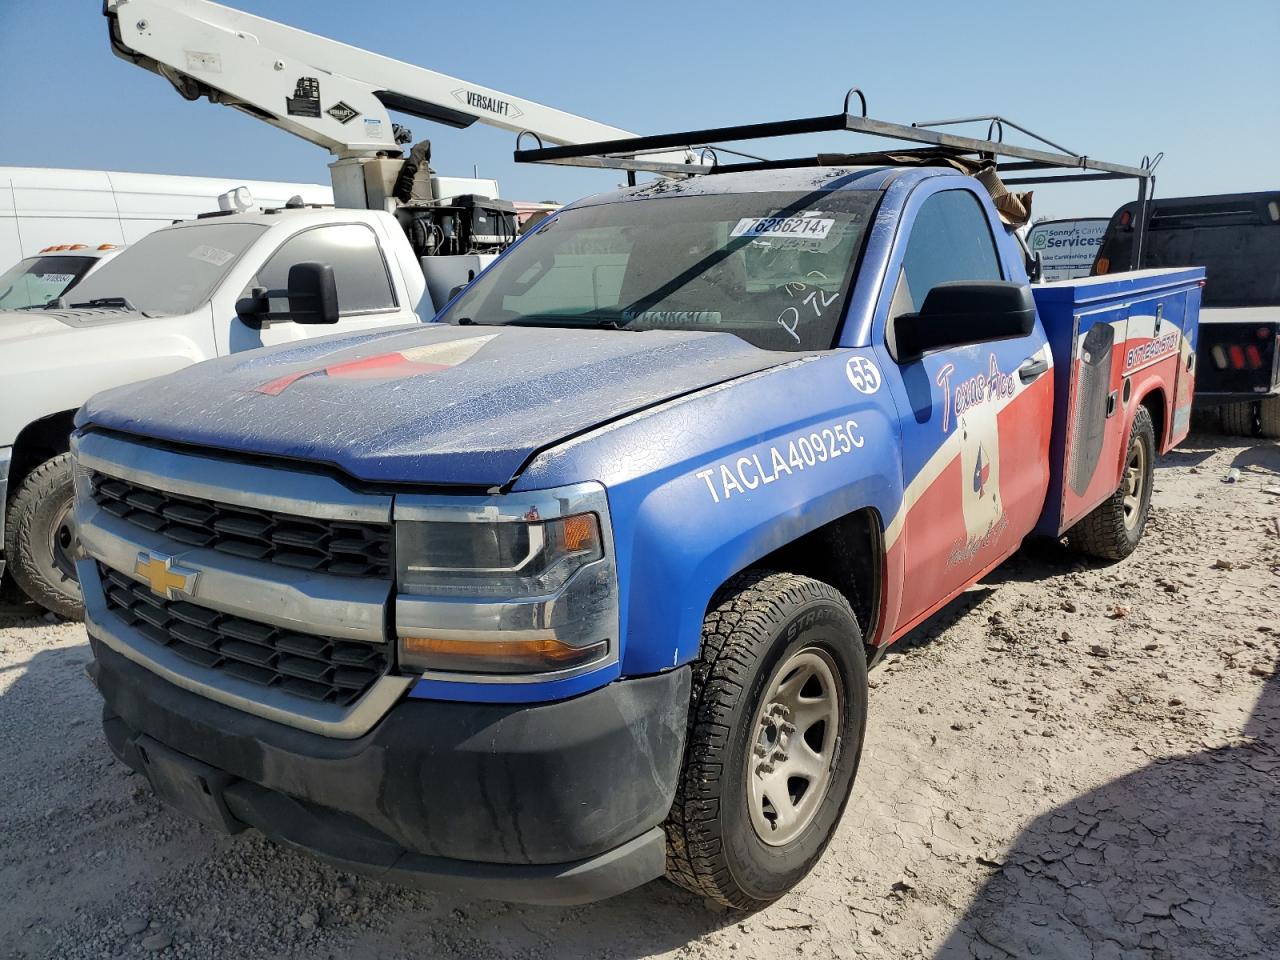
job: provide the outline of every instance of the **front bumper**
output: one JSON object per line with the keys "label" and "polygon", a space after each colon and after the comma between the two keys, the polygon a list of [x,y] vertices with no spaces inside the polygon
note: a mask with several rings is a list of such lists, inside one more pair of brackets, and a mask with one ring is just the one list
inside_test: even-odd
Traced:
{"label": "front bumper", "polygon": [[5,526],[5,517],[8,493],[8,483],[9,473],[12,457],[12,447],[0,447],[0,577],[4,575],[5,563],[3,547]]}
{"label": "front bumper", "polygon": [[689,669],[614,683],[570,700],[531,705],[404,700],[362,738],[338,740],[286,726],[206,699],[168,682],[91,638],[96,659],[95,679],[105,699],[104,728],[114,754],[149,778],[161,797],[207,823],[232,832],[253,825],[269,837],[349,869],[407,885],[446,889],[482,897],[538,903],[580,903],[612,896],[662,875],[666,848],[661,825],[671,805],[682,757],[690,682]]}

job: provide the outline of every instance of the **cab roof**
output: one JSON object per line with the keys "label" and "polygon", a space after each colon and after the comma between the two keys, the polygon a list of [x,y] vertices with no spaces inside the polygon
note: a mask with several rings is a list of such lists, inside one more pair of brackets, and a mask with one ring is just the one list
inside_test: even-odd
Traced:
{"label": "cab roof", "polygon": [[875,165],[871,166],[816,166],[704,174],[677,180],[662,179],[632,187],[592,196],[568,205],[572,208],[624,201],[684,196],[700,196],[784,192],[884,191],[892,182],[914,183],[937,176],[964,176],[952,168],[941,166],[904,167],[900,166]]}

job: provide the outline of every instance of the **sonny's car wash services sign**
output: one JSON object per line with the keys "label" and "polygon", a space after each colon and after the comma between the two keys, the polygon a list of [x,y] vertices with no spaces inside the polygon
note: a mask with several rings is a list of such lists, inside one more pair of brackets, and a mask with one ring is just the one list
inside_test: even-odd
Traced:
{"label": "sonny's car wash services sign", "polygon": [[1047,281],[1066,280],[1088,275],[1109,222],[1107,218],[1084,218],[1086,219],[1046,221],[1034,225],[1028,235],[1028,244],[1033,256],[1039,253],[1043,266],[1043,279]]}

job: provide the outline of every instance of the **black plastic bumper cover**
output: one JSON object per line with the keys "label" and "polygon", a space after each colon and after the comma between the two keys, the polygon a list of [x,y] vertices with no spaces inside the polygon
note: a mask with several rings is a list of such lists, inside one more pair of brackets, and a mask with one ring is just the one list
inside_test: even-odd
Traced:
{"label": "black plastic bumper cover", "polygon": [[579,903],[610,896],[662,875],[666,855],[661,825],[670,809],[682,756],[690,683],[688,668],[615,683],[574,699],[542,704],[488,704],[406,700],[393,709],[373,731],[356,740],[335,740],[274,723],[181,690],[94,640],[96,682],[105,699],[104,728],[114,754],[149,778],[162,798],[207,823],[233,831],[250,824],[271,838],[349,869],[409,885],[442,888],[471,895],[539,903]]}

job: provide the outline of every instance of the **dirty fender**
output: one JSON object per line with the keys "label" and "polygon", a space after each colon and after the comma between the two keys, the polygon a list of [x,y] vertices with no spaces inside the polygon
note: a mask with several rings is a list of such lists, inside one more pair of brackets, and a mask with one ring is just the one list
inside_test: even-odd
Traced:
{"label": "dirty fender", "polygon": [[621,599],[623,675],[651,673],[693,660],[697,653],[703,616],[714,593],[727,579],[781,547],[839,517],[867,507],[891,518],[902,498],[895,421],[888,396],[873,379],[859,379],[870,352],[859,350],[813,356],[672,402],[580,436],[537,457],[518,481],[517,489],[540,489],[587,477],[601,481],[609,492],[620,583],[629,585]]}

